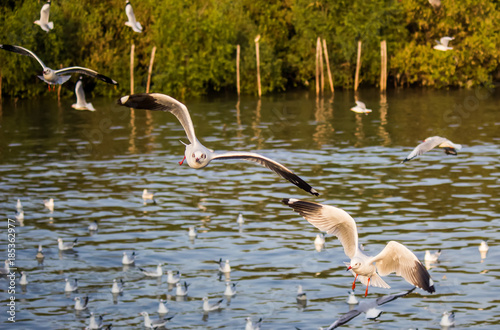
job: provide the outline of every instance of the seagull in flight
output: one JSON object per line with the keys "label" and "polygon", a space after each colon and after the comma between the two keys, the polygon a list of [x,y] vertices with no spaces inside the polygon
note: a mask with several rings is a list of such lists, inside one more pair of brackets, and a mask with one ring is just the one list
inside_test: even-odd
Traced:
{"label": "seagull in flight", "polygon": [[136,21],[135,15],[131,4],[129,0],[127,0],[126,3],[125,9],[128,20],[128,21],[124,24],[132,28],[134,32],[141,33],[143,28],[142,27],[140,23]]}
{"label": "seagull in flight", "polygon": [[62,84],[71,78],[71,75],[64,75],[66,74],[75,73],[79,73],[87,75],[101,80],[109,84],[118,85],[116,81],[93,70],[87,68],[76,66],[64,68],[58,70],[54,70],[46,66],[39,57],[38,57],[31,51],[27,49],[20,46],[0,44],[0,48],[9,51],[22,55],[28,56],[36,59],[43,69],[43,75],[38,77],[45,82],[50,85]]}
{"label": "seagull in flight", "polygon": [[241,159],[256,162],[266,167],[290,182],[313,195],[319,196],[319,193],[306,182],[283,165],[271,159],[256,153],[240,151],[217,153],[201,144],[196,137],[194,127],[188,110],[186,106],[177,100],[169,96],[158,93],[146,93],[123,96],[117,102],[117,104],[131,108],[139,109],[154,110],[169,112],[176,116],[183,127],[191,144],[186,144],[184,159],[178,164],[182,165],[185,159],[191,168],[197,169],[206,167],[213,159]]}
{"label": "seagull in flight", "polygon": [[413,252],[403,245],[395,241],[390,241],[382,251],[374,257],[365,255],[359,247],[358,240],[357,226],[353,218],[346,212],[342,209],[326,205],[294,199],[283,199],[282,202],[304,217],[307,221],[320,230],[336,236],[340,241],[344,249],[345,254],[351,259],[346,265],[355,277],[351,290],[355,290],[355,281],[359,278],[362,284],[366,285],[365,297],[367,296],[369,285],[385,288],[391,288],[380,276],[384,276],[394,272],[399,276],[401,276],[409,283],[431,293],[435,292],[433,282],[428,272],[422,263],[418,259]]}
{"label": "seagull in flight", "polygon": [[411,160],[416,157],[426,152],[431,150],[436,147],[444,148],[446,154],[457,155],[457,150],[459,150],[463,147],[459,144],[456,144],[447,139],[443,137],[436,136],[432,136],[427,138],[421,143],[416,147],[414,149],[401,163],[404,163]]}
{"label": "seagull in flight", "polygon": [[357,113],[362,113],[367,114],[373,111],[371,109],[367,109],[365,103],[364,103],[360,101],[355,101],[356,105],[357,106],[352,107],[350,110]]}
{"label": "seagull in flight", "polygon": [[53,22],[49,22],[49,16],[50,10],[51,0],[48,0],[42,7],[41,11],[40,12],[40,19],[33,22],[36,24],[40,26],[44,31],[48,32],[53,29]]}
{"label": "seagull in flight", "polygon": [[88,103],[86,102],[85,93],[83,88],[82,77],[80,77],[75,86],[75,93],[77,100],[75,104],[72,104],[72,107],[77,110],[84,110],[95,111],[95,109],[92,104],[93,103]]}
{"label": "seagull in flight", "polygon": [[452,37],[444,36],[446,37],[442,37],[439,41],[437,40],[436,39],[437,46],[436,44],[433,48],[437,50],[443,51],[452,50],[453,48],[448,46],[449,42],[455,39]]}

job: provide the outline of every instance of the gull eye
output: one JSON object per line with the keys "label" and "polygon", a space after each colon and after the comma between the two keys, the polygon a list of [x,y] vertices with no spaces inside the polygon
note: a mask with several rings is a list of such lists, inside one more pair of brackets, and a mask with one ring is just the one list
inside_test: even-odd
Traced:
{"label": "gull eye", "polygon": [[192,155],[193,159],[194,158],[196,157],[194,152]]}

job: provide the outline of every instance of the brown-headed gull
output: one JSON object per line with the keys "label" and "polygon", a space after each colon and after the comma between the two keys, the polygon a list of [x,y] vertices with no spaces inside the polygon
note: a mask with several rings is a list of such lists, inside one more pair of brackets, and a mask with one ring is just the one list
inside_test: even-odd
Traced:
{"label": "brown-headed gull", "polygon": [[141,33],[143,28],[139,22],[137,22],[132,6],[129,0],[126,0],[126,4],[125,9],[128,20],[125,24],[127,26],[131,27],[135,32],[140,33]]}
{"label": "brown-headed gull", "polygon": [[437,136],[433,136],[427,138],[421,143],[416,147],[414,149],[401,163],[404,163],[411,160],[416,157],[436,147],[444,148],[446,154],[457,155],[457,150],[459,150],[463,147],[459,144],[456,144],[445,138]]}
{"label": "brown-headed gull", "polygon": [[407,295],[413,291],[416,288],[414,287],[407,291],[397,294],[387,295],[374,299],[369,299],[371,300],[361,302],[359,305],[348,312],[344,314],[327,328],[326,330],[334,329],[348,322],[362,313],[365,313],[367,319],[376,319],[382,314],[381,310],[377,309],[378,306],[385,304],[396,299]]}
{"label": "brown-headed gull", "polygon": [[444,36],[446,37],[442,37],[439,41],[437,40],[436,39],[437,46],[436,44],[433,48],[437,50],[443,51],[452,50],[453,48],[448,46],[449,42],[455,39],[452,37]]}
{"label": "brown-headed gull", "polygon": [[444,311],[440,322],[440,326],[441,326],[444,328],[453,327],[455,324],[455,317],[454,312],[450,312]]}
{"label": "brown-headed gull", "polygon": [[250,317],[245,318],[246,322],[245,330],[259,330],[261,329],[262,319],[261,317],[257,322],[253,323]]}
{"label": "brown-headed gull", "polygon": [[43,75],[38,77],[49,85],[62,84],[71,78],[71,75],[66,75],[64,74],[79,73],[84,74],[101,80],[109,84],[118,85],[116,81],[93,70],[86,68],[77,66],[64,68],[58,70],[54,70],[46,66],[39,57],[38,57],[31,51],[27,49],[20,46],[12,45],[8,45],[2,44],[0,48],[9,51],[22,55],[28,56],[36,59],[43,69]]}
{"label": "brown-headed gull", "polygon": [[88,103],[86,102],[85,93],[83,87],[82,77],[80,77],[75,86],[75,91],[76,99],[77,99],[76,103],[72,104],[72,108],[76,109],[77,110],[84,110],[95,111],[95,109],[92,104],[93,103]]}
{"label": "brown-headed gull", "polygon": [[183,127],[190,143],[186,144],[184,160],[179,163],[182,164],[186,159],[189,166],[196,169],[203,168],[209,164],[213,159],[241,159],[258,163],[264,166],[300,188],[314,195],[320,194],[306,182],[283,165],[271,159],[256,153],[240,151],[217,153],[201,144],[196,137],[194,127],[188,110],[186,106],[177,100],[167,95],[156,93],[144,94],[134,94],[121,97],[117,102],[117,104],[131,108],[139,109],[154,110],[169,112],[176,116]]}
{"label": "brown-headed gull", "polygon": [[362,113],[367,114],[373,111],[371,109],[367,109],[365,103],[364,103],[360,101],[355,101],[356,105],[357,106],[352,107],[350,110],[357,113]]}
{"label": "brown-headed gull", "polygon": [[49,32],[52,28],[53,30],[53,22],[49,22],[49,18],[51,1],[52,0],[48,0],[42,7],[41,11],[40,12],[40,19],[33,22],[36,24],[40,26],[43,31]]}
{"label": "brown-headed gull", "polygon": [[210,302],[208,298],[209,297],[203,297],[203,308],[204,312],[206,312],[218,310],[221,308],[221,304],[223,301],[223,299],[221,299],[215,302]]}
{"label": "brown-headed gull", "polygon": [[75,302],[74,309],[77,310],[83,310],[87,309],[88,301],[89,301],[89,297],[87,296],[85,296],[82,302],[82,298],[78,297],[76,297],[74,298]]}
{"label": "brown-headed gull", "polygon": [[330,234],[334,234],[340,241],[344,249],[345,254],[351,259],[350,263],[346,263],[347,268],[352,271],[355,278],[352,288],[354,291],[356,279],[359,278],[361,283],[366,285],[365,297],[367,295],[369,285],[385,288],[391,288],[380,276],[384,276],[394,272],[399,276],[401,276],[409,283],[431,293],[435,292],[433,282],[427,270],[418,259],[415,254],[403,245],[394,241],[390,241],[382,251],[377,255],[373,257],[365,255],[359,248],[357,228],[354,219],[346,212],[342,209],[326,205],[294,199],[283,199],[282,202],[304,217],[307,221],[320,230]]}

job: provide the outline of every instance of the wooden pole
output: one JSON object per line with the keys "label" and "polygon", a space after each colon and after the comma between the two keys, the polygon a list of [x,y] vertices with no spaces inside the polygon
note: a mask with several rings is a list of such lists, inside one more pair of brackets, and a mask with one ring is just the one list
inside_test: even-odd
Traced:
{"label": "wooden pole", "polygon": [[324,92],[325,81],[324,72],[323,55],[321,43],[320,39],[318,37],[319,47],[319,53],[320,71],[321,90],[321,93],[323,96]]}
{"label": "wooden pole", "polygon": [[[62,85],[61,83],[58,87],[57,98],[58,96],[58,101],[60,101],[61,89],[62,89]],[[61,70],[63,67],[63,66],[61,63],[60,66]]]}
{"label": "wooden pole", "polygon": [[0,102],[2,99],[2,72],[0,67]]}
{"label": "wooden pole", "polygon": [[258,95],[260,99],[261,95],[261,87],[260,68],[260,62],[259,45],[260,35],[257,35],[257,36],[254,41],[255,41],[256,47],[256,53],[257,71],[257,75],[258,91]]}
{"label": "wooden pole", "polygon": [[361,51],[362,43],[360,39],[358,42],[358,44],[357,61],[356,68],[355,79],[354,90],[357,91],[359,83],[359,76],[361,61]]}
{"label": "wooden pole", "polygon": [[237,91],[238,99],[240,96],[240,46],[238,43],[237,47],[236,62],[236,72],[237,74],[236,79],[237,87]]}
{"label": "wooden pole", "polygon": [[324,56],[327,68],[327,70],[329,81],[331,92],[334,93],[334,88],[332,76],[329,63],[329,59],[328,54],[326,41],[327,40],[323,39],[323,48]]}
{"label": "wooden pole", "polygon": [[380,89],[381,93],[386,91],[387,79],[387,48],[386,41],[384,40],[382,41],[381,42],[381,72]]}
{"label": "wooden pole", "polygon": [[131,45],[130,64],[130,93],[133,94],[134,94],[134,57],[135,45],[133,44]]}
{"label": "wooden pole", "polygon": [[146,93],[149,93],[151,80],[152,71],[155,55],[156,50],[156,46],[154,46],[152,50],[152,52],[149,67],[148,72],[148,76],[146,89]]}
{"label": "wooden pole", "polygon": [[316,95],[319,96],[320,90],[320,71],[319,58],[320,44],[320,39],[318,36],[317,40],[316,51]]}

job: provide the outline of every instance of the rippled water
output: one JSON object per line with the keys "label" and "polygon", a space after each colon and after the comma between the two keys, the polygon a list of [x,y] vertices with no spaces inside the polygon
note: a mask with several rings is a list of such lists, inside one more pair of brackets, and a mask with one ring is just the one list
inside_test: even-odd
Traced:
{"label": "rippled water", "polygon": [[[168,329],[244,329],[246,317],[264,318],[263,329],[315,329],[326,326],[350,309],[345,301],[353,279],[342,262],[349,261],[335,237],[327,237],[326,250],[317,253],[312,242],[319,231],[279,201],[283,198],[299,198],[345,208],[357,221],[360,238],[368,254],[378,253],[389,240],[401,241],[423,261],[424,251],[442,249],[441,260],[430,269],[437,291],[432,295],[418,289],[408,296],[383,306],[384,314],[375,322],[359,316],[344,327],[385,329],[438,328],[442,312],[455,310],[458,328],[496,328],[500,323],[500,254],[497,248],[500,221],[500,114],[498,93],[482,89],[465,91],[392,90],[383,101],[376,91],[361,91],[360,97],[374,112],[365,116],[349,111],[355,95],[338,91],[333,99],[318,101],[304,93],[265,97],[260,101],[244,97],[238,105],[235,99],[187,100],[200,141],[214,150],[256,150],[288,166],[322,194],[314,198],[263,167],[248,162],[215,161],[201,171],[178,165],[185,148],[178,140],[187,141],[181,126],[171,114],[121,108],[110,99],[92,99],[96,113],[72,110],[72,98],[58,102],[51,98],[23,101],[3,100],[0,119],[0,208],[4,216],[0,241],[1,259],[7,255],[7,218],[14,218],[17,198],[23,202],[25,220],[16,226],[16,267],[29,273],[27,287],[16,286],[16,329],[79,329],[88,324],[89,311],[75,313],[73,297],[90,295],[90,311],[103,315],[105,323],[112,323],[114,328],[133,329],[142,327],[141,311],[147,311],[155,317],[159,298],[167,299],[172,319]],[[222,298],[225,286],[213,260],[229,259],[232,267],[231,280],[237,282],[237,293],[221,311],[203,315],[201,297]],[[186,301],[177,301],[164,276],[162,282],[143,276],[137,267],[153,268],[161,262],[182,273],[182,278],[191,284]],[[457,157],[445,155],[440,149],[431,151],[404,165],[398,164],[422,139],[434,135],[444,136],[464,147]],[[391,274],[385,278],[391,289],[370,288],[369,299],[412,288],[401,278]],[[58,253],[56,238],[79,239],[74,253]],[[3,326],[12,328],[3,309],[9,300],[7,279],[0,278]],[[122,251],[136,251],[139,256],[135,266],[124,268],[121,264]],[[125,292],[115,298],[109,291],[114,278],[125,280]],[[79,293],[64,294],[65,278],[79,278]],[[307,293],[307,307],[296,305],[295,296],[299,283]],[[141,195],[144,188],[155,192],[156,204],[144,204]],[[477,249],[481,240],[487,240],[491,249],[483,261]],[[37,244],[43,244],[46,258],[40,265],[35,258]],[[188,239],[188,226],[197,226],[200,235],[193,242]],[[99,222],[99,233],[90,236],[86,226],[93,221]],[[55,198],[54,213],[44,208],[43,199]],[[235,221],[240,211],[246,218],[240,229]],[[360,297],[365,288],[358,285],[357,293]]]}

